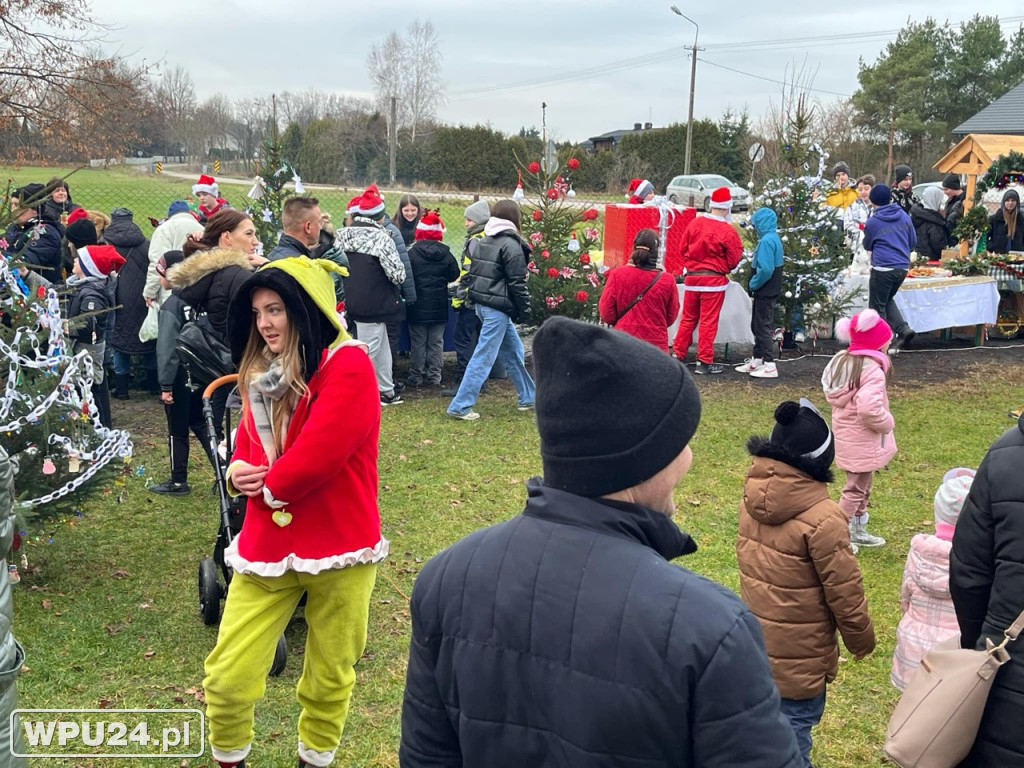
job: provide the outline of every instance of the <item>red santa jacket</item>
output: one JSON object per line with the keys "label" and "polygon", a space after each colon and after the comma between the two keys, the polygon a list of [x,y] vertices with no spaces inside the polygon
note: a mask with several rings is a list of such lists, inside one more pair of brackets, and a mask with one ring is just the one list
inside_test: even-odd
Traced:
{"label": "red santa jacket", "polygon": [[685,272],[684,284],[688,287],[692,286],[699,290],[724,290],[729,281],[727,275],[737,267],[742,256],[742,245],[739,237],[732,225],[715,216],[698,216],[689,225],[683,234],[681,242],[682,267]]}
{"label": "red santa jacket", "polygon": [[[279,576],[289,570],[309,573],[384,560],[390,543],[381,536],[377,502],[380,401],[374,370],[363,345],[355,343],[325,353],[290,421],[282,454],[266,473],[264,496],[249,497],[242,530],[225,553],[228,564],[237,571],[264,576]],[[257,466],[268,463],[250,412],[239,427],[232,465],[241,460]]]}
{"label": "red santa jacket", "polygon": [[[630,265],[625,265],[609,271],[599,302],[600,319],[607,324],[614,324],[616,329],[648,342],[668,353],[668,329],[678,316],[680,308],[677,285],[670,273],[643,269]],[[621,314],[647,287],[651,286],[639,301],[625,313]],[[657,282],[651,284],[657,275]]]}

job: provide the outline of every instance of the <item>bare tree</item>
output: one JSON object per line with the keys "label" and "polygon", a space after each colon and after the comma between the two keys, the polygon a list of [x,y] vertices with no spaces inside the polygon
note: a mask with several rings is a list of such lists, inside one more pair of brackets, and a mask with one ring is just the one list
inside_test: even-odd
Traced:
{"label": "bare tree", "polygon": [[[406,66],[406,45],[402,38],[393,31],[382,42],[372,46],[368,59],[369,73],[375,87],[377,109],[387,120],[389,132],[408,123],[408,106],[405,101],[403,90]],[[397,127],[390,126],[391,102],[392,97],[397,98]]]}
{"label": "bare tree", "polygon": [[229,132],[229,128],[234,116],[232,103],[222,94],[218,93],[208,98],[197,108],[195,118],[205,124],[205,132],[210,143],[208,149],[218,147],[222,149],[226,146]]}
{"label": "bare tree", "polygon": [[404,38],[393,31],[381,42],[372,47],[367,62],[371,79],[375,86],[377,110],[390,122],[390,103],[392,96],[397,98],[397,128],[408,130],[414,142],[422,124],[431,122],[444,98],[444,85],[440,78],[441,62],[441,46],[439,36],[432,23],[417,20],[410,25]]}
{"label": "bare tree", "polygon": [[194,145],[194,131],[193,120],[197,106],[197,99],[193,81],[187,70],[180,66],[176,66],[164,72],[155,84],[154,93],[155,99],[164,111],[167,127],[167,136],[171,143],[181,146],[189,155],[197,151]]}
{"label": "bare tree", "polygon": [[229,135],[234,139],[243,158],[247,160],[252,158],[264,136],[264,130],[270,109],[266,99],[241,99],[236,101],[234,107],[235,120],[229,125]]}

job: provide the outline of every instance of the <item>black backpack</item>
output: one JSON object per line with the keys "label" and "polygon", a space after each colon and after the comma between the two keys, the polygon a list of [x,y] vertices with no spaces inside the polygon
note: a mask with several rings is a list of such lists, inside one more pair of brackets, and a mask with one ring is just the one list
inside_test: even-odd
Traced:
{"label": "black backpack", "polygon": [[175,343],[181,365],[185,368],[192,388],[204,388],[215,379],[235,372],[230,350],[215,330],[206,312],[194,312],[191,318],[182,325]]}

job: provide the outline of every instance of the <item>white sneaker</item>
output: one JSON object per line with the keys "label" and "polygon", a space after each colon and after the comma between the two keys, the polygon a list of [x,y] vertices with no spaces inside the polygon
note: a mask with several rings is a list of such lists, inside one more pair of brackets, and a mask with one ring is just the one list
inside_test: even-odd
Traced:
{"label": "white sneaker", "polygon": [[762,378],[778,378],[778,373],[776,365],[774,362],[767,362],[757,367],[749,372],[750,377]]}
{"label": "white sneaker", "polygon": [[855,544],[851,542],[850,545],[851,551],[855,556],[858,552],[858,546]]}
{"label": "white sneaker", "polygon": [[866,523],[859,523],[855,520],[850,522],[850,536],[851,542],[859,547],[871,548],[884,546],[887,542],[884,538],[870,534],[866,529]]}
{"label": "white sneaker", "polygon": [[747,358],[741,365],[735,366],[734,371],[742,373],[749,373],[762,366],[762,360],[757,358]]}
{"label": "white sneaker", "polygon": [[800,332],[794,333],[793,339],[795,343],[802,343],[806,341],[806,337],[804,333]]}

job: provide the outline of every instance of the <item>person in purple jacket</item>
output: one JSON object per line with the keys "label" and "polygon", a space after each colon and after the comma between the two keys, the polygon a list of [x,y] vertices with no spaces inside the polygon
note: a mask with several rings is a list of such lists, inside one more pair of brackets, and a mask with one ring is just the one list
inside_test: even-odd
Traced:
{"label": "person in purple jacket", "polygon": [[896,335],[893,346],[896,350],[909,346],[916,334],[902,316],[895,303],[895,296],[906,277],[910,266],[910,255],[917,243],[916,233],[910,218],[899,205],[893,202],[892,191],[885,184],[877,184],[870,190],[869,201],[876,210],[865,224],[863,246],[871,255],[868,304],[891,326]]}

